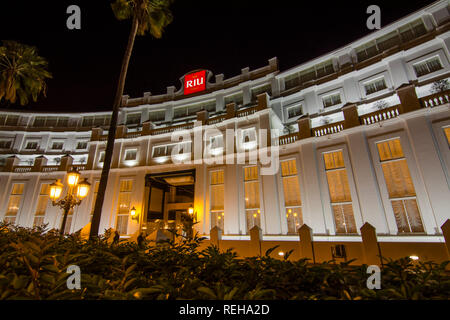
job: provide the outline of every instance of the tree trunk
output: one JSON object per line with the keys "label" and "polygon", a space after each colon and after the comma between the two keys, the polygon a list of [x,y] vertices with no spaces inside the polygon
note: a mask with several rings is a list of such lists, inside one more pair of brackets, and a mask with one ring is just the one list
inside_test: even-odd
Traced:
{"label": "tree trunk", "polygon": [[115,136],[119,110],[121,103],[128,67],[131,56],[138,27],[138,21],[133,14],[132,24],[125,53],[123,58],[120,76],[114,101],[106,148],[105,155],[101,177],[91,224],[90,235],[91,240],[97,237],[99,230],[101,215],[108,179],[115,141]]}

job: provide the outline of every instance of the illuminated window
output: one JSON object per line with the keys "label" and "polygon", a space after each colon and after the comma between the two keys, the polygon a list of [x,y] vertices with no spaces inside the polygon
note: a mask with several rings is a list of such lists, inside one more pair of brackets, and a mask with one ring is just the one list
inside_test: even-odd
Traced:
{"label": "illuminated window", "polygon": [[286,216],[289,234],[295,234],[298,228],[303,224],[302,211],[302,206],[298,176],[296,162],[295,158],[291,160],[281,161],[281,173],[283,186],[284,196],[284,200]]}
{"label": "illuminated window", "polygon": [[22,183],[15,183],[12,188],[8,204],[6,213],[4,219],[4,221],[10,223],[14,223],[16,222],[16,218],[19,210],[24,190],[24,184]]}
{"label": "illuminated window", "polygon": [[399,138],[383,142],[377,144],[378,152],[381,165],[389,196],[394,213],[399,233],[424,232],[422,221],[417,203],[415,190],[406,160],[404,156]]}
{"label": "illuminated window", "polygon": [[247,228],[247,232],[256,225],[261,227],[260,220],[260,200],[259,185],[258,166],[252,166],[244,168],[244,183],[245,205]]}
{"label": "illuminated window", "polygon": [[41,187],[38,199],[38,201],[35,213],[34,218],[33,226],[41,226],[44,224],[44,220],[49,198],[49,191],[50,185],[48,184],[42,184]]}
{"label": "illuminated window", "polygon": [[336,94],[329,95],[322,98],[324,108],[325,107],[330,107],[341,103],[341,100],[340,93],[334,93]]}
{"label": "illuminated window", "polygon": [[450,127],[446,127],[445,129],[444,127],[444,132],[447,139],[447,141],[449,145],[450,148]]}
{"label": "illuminated window", "polygon": [[156,110],[158,111],[153,111],[149,112],[149,121],[164,121],[165,119],[165,110]]}
{"label": "illuminated window", "polygon": [[327,179],[331,203],[336,229],[336,233],[357,233],[353,210],[352,201],[348,179],[347,173],[344,162],[342,151],[335,151],[333,152],[325,153],[323,154]]}
{"label": "illuminated window", "polygon": [[417,76],[418,77],[437,71],[443,69],[441,62],[438,56],[436,56],[431,58],[413,65],[414,70]]}
{"label": "illuminated window", "polygon": [[121,180],[120,183],[119,197],[117,213],[116,230],[122,235],[127,235],[128,220],[130,211],[131,193],[132,195],[133,181],[131,180]]}
{"label": "illuminated window", "polygon": [[211,228],[216,226],[223,230],[224,230],[224,170],[219,170],[215,171],[210,171],[210,206],[211,224]]}

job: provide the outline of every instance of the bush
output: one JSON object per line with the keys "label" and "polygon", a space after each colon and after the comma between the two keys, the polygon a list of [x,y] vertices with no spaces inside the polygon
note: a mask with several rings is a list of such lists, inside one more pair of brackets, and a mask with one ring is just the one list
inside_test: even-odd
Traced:
{"label": "bush", "polygon": [[[108,244],[107,237],[103,235],[94,241],[81,240],[78,234],[62,237],[56,232],[37,227],[32,229],[0,224],[0,299],[220,299],[356,299],[448,299],[450,288],[449,274],[445,269],[447,263],[414,262],[407,258],[387,262],[382,269],[381,290],[368,290],[366,284],[368,276],[366,272],[367,266],[354,266],[347,263],[335,264],[331,262],[319,264],[311,264],[305,259],[291,262],[286,254],[284,261],[270,257],[272,250],[268,250],[262,257],[240,258],[231,249],[223,252],[212,246],[200,251],[201,238],[187,239],[177,243],[168,241],[157,245],[128,243]],[[81,270],[81,290],[68,290],[66,283],[69,274],[65,272],[69,265],[78,265]]]}

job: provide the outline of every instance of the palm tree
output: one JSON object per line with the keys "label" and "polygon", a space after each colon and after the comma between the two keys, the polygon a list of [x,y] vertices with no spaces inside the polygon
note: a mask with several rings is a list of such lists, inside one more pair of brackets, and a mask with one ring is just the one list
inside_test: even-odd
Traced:
{"label": "palm tree", "polygon": [[115,15],[118,20],[132,19],[128,42],[123,59],[115,97],[113,104],[113,108],[106,147],[104,162],[98,191],[91,224],[90,239],[97,237],[100,222],[101,214],[108,178],[114,145],[118,114],[121,103],[128,67],[136,35],[145,35],[148,31],[154,38],[161,38],[164,28],[172,22],[173,18],[169,7],[173,0],[116,0],[111,6]]}
{"label": "palm tree", "polygon": [[28,104],[31,95],[32,100],[36,102],[38,97],[42,92],[45,97],[46,91],[46,79],[51,78],[51,73],[47,71],[48,62],[43,57],[39,56],[35,47],[22,44],[15,41],[3,41],[3,46],[0,47],[0,102],[15,104],[17,100],[22,105]]}

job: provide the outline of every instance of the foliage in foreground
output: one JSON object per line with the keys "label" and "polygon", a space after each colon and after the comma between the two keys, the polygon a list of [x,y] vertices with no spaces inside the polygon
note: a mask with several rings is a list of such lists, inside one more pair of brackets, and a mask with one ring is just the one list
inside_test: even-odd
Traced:
{"label": "foliage in foreground", "polygon": [[[263,257],[239,258],[231,249],[223,253],[211,246],[203,250],[198,249],[202,239],[196,238],[179,243],[167,242],[156,246],[145,243],[140,246],[134,243],[108,244],[107,237],[100,237],[96,242],[81,240],[77,234],[60,238],[57,232],[36,228],[31,229],[0,224],[0,299],[250,299],[448,299],[450,290],[449,272],[444,270],[447,263],[437,264],[430,262],[414,262],[407,258],[387,262],[382,270],[381,290],[367,290],[367,266],[354,266],[347,263],[336,264],[332,263],[310,264],[304,259],[296,261],[273,259],[269,249]],[[67,267],[74,264],[81,268],[81,290],[69,290],[66,285],[67,277],[71,275],[66,273]]]}

